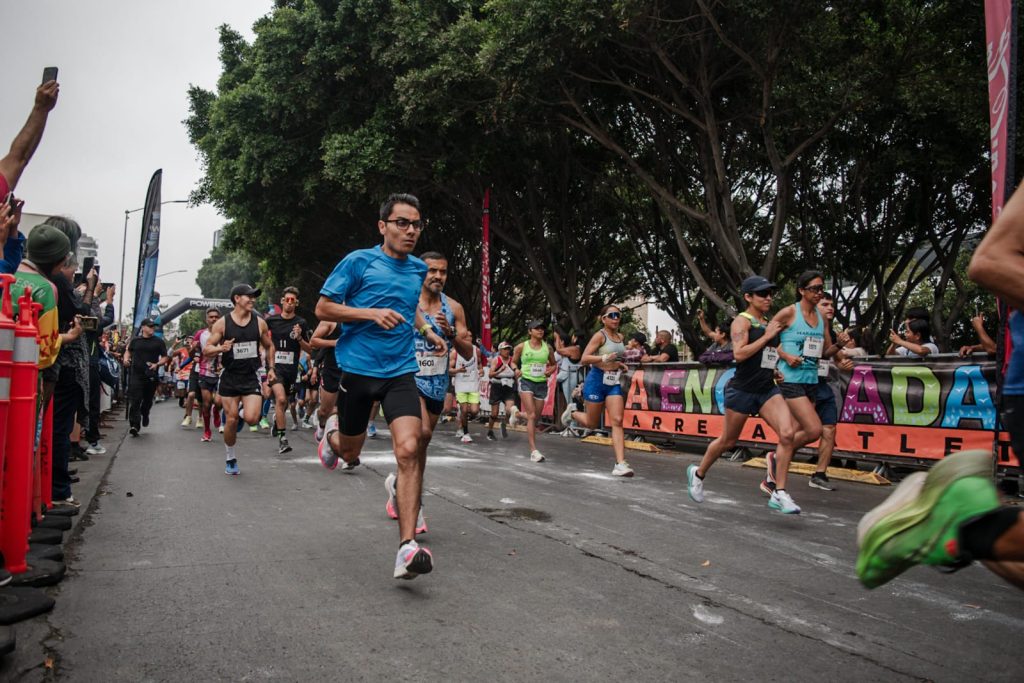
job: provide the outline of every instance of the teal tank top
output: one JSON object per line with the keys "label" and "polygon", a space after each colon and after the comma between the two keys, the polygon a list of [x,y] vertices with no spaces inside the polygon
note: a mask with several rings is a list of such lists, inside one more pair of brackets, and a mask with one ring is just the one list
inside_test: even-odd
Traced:
{"label": "teal tank top", "polygon": [[783,382],[801,384],[818,384],[817,368],[824,349],[824,317],[817,311],[817,325],[812,328],[806,321],[799,305],[795,304],[796,309],[793,323],[780,333],[780,350],[791,355],[804,356],[801,365],[795,368],[780,359],[777,367],[783,376]]}

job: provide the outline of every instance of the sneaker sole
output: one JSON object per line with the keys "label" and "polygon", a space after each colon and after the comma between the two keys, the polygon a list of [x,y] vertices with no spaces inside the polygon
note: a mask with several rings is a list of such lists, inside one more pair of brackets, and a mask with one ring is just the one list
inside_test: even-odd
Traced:
{"label": "sneaker sole", "polygon": [[394,578],[398,579],[409,580],[413,579],[420,575],[429,574],[433,568],[431,555],[422,548],[419,548],[404,566],[395,568]]}
{"label": "sneaker sole", "polygon": [[704,500],[699,500],[693,495],[691,482],[696,476],[695,472],[698,466],[692,465],[687,468],[687,492],[690,499],[697,503],[702,503]]}
{"label": "sneaker sole", "polygon": [[780,505],[773,502],[775,501],[770,501],[768,505],[771,509],[775,510],[787,515],[798,514],[802,513],[800,508],[791,509],[787,511]]}
{"label": "sneaker sole", "polygon": [[283,448],[279,448],[279,454],[284,454],[292,451],[292,447],[289,445]]}
{"label": "sneaker sole", "polygon": [[759,490],[770,497],[774,493],[774,489],[770,486],[770,482],[766,479],[762,480],[759,486]]}
{"label": "sneaker sole", "polygon": [[982,481],[981,492],[991,488],[992,452],[977,450],[963,452],[946,458],[927,472],[916,473],[907,478],[887,500],[864,516],[858,526],[858,546],[857,575],[866,586],[873,588],[884,584],[918,563],[948,531],[948,522],[937,525],[925,542],[920,544],[918,552],[907,556],[904,561],[896,563],[882,572],[869,572],[871,561],[887,543],[900,534],[926,521],[944,495],[955,485],[975,477]]}
{"label": "sneaker sole", "polygon": [[821,490],[828,491],[836,491],[835,487],[828,484],[824,484],[820,483],[813,479],[809,480],[809,487],[814,488]]}
{"label": "sneaker sole", "polygon": [[631,472],[621,473],[615,472],[613,471],[612,475],[617,477],[624,478],[630,478],[634,476],[634,472],[630,471]]}

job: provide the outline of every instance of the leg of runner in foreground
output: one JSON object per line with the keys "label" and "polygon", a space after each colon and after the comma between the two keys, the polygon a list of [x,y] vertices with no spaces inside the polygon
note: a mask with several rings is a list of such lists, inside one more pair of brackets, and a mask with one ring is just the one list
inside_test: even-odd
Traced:
{"label": "leg of runner in foreground", "polygon": [[[446,282],[448,263],[446,257],[437,252],[426,252],[419,257],[428,267],[427,275],[423,282],[418,305],[420,314],[428,321],[436,335],[452,342],[456,348],[451,351],[452,356],[463,353],[473,354],[472,337],[466,326],[465,313],[461,304],[443,294],[443,288]],[[439,349],[420,335],[415,340],[416,357],[419,368],[416,377],[416,384],[422,408],[421,434],[417,462],[421,478],[425,470],[426,452],[442,410],[450,379],[449,374],[450,367],[448,357],[438,355]],[[390,518],[399,519],[397,499],[398,476],[390,472],[385,481],[387,499],[385,509]],[[415,533],[420,534],[428,531],[421,504],[417,516]]]}
{"label": "leg of runner in foreground", "polygon": [[583,388],[586,412],[574,411],[575,405],[571,400],[560,418],[562,423],[567,426],[574,420],[583,428],[596,429],[607,406],[609,416],[615,462],[612,474],[619,477],[631,477],[635,474],[625,459],[624,434],[622,425],[624,413],[624,399],[621,383],[622,370],[627,369],[624,362],[625,348],[623,337],[618,331],[621,321],[621,309],[614,305],[606,305],[600,312],[599,319],[603,326],[589,341],[583,352],[580,363],[591,366]]}
{"label": "leg of runner in foreground", "polygon": [[[982,561],[987,568],[1019,588],[1024,589],[1024,513],[1015,507],[999,507],[999,497],[992,482],[993,456],[989,451],[973,451],[948,456],[929,471],[911,474],[884,503],[865,515],[858,527],[858,578],[869,588],[880,586],[916,564],[961,568],[974,560]],[[1018,461],[1024,458],[1024,283],[1024,191],[1018,188],[972,256],[968,276],[1001,298],[1011,310],[1008,321],[1012,350],[1004,378],[1002,423],[1010,434],[1011,448]]]}
{"label": "leg of runner in foreground", "polygon": [[710,443],[699,465],[690,465],[687,469],[688,495],[697,503],[704,502],[703,481],[708,471],[721,454],[734,446],[748,417],[759,414],[778,435],[778,454],[777,489],[771,493],[769,506],[787,514],[797,514],[801,511],[785,490],[795,429],[790,411],[775,384],[778,336],[782,326],[775,320],[768,322],[766,316],[771,307],[775,285],[763,277],[751,276],[743,281],[741,289],[749,308],[736,317],[731,326],[731,337],[734,357],[737,363],[736,373],[725,388],[725,416],[722,435]]}
{"label": "leg of runner in foreground", "polygon": [[[523,413],[527,419],[527,433],[531,461],[539,463],[545,461],[545,457],[536,447],[536,425],[540,417],[548,390],[547,378],[558,369],[554,360],[554,349],[544,341],[546,326],[542,320],[533,320],[528,325],[529,336],[528,340],[518,345],[513,353],[513,364],[519,368],[519,391]],[[515,416],[510,416],[510,423],[515,420]]]}
{"label": "leg of runner in foreground", "polygon": [[[225,453],[225,473],[231,475],[239,474],[235,447],[240,403],[244,421],[253,426],[258,421],[262,395],[257,371],[260,366],[259,346],[263,347],[272,363],[273,349],[266,323],[253,313],[253,304],[261,291],[243,283],[232,289],[231,296],[234,307],[232,311],[213,325],[203,350],[204,356],[210,358],[220,354],[223,366],[218,389],[226,415],[224,435]],[[268,372],[272,380],[275,371],[272,364]]]}
{"label": "leg of runner in foreground", "polygon": [[415,378],[419,369],[413,340],[417,332],[436,348],[442,363],[447,357],[447,345],[419,311],[418,304],[428,266],[412,254],[424,225],[419,213],[418,200],[410,195],[391,195],[380,208],[378,226],[384,245],[351,252],[337,265],[324,284],[315,312],[319,319],[343,324],[336,348],[337,364],[344,369],[339,394],[339,417],[330,415],[318,451],[325,468],[334,469],[341,458],[349,468],[358,464],[373,403],[379,401],[389,426],[398,469],[397,496],[400,540],[393,577],[408,580],[433,570],[431,551],[416,544],[415,529],[421,500],[422,478],[419,447],[422,429],[422,409]]}

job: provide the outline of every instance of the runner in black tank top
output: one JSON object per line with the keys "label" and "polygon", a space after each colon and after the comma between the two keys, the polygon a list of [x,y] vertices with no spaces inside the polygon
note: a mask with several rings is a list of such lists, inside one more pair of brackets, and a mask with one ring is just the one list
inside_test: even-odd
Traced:
{"label": "runner in black tank top", "polygon": [[769,507],[787,514],[797,514],[801,511],[785,490],[785,474],[792,456],[795,425],[790,410],[773,380],[779,353],[772,347],[778,345],[778,335],[783,327],[776,321],[767,322],[767,315],[771,307],[775,285],[762,276],[753,276],[742,281],[741,290],[749,308],[733,320],[731,331],[734,357],[738,365],[736,373],[725,389],[724,423],[721,435],[710,443],[699,465],[690,465],[687,469],[688,495],[698,504],[704,501],[703,480],[710,468],[722,453],[734,447],[749,416],[757,414],[775,431],[779,439],[776,451],[778,465],[776,490],[772,492]]}
{"label": "runner in black tank top", "polygon": [[239,404],[242,404],[243,419],[251,426],[259,422],[262,397],[257,370],[261,367],[260,352],[261,346],[266,356],[268,367],[268,378],[272,381],[275,376],[273,349],[267,324],[253,313],[254,303],[261,291],[245,284],[234,287],[230,295],[235,309],[215,323],[212,328],[203,351],[204,355],[211,357],[221,354],[224,369],[221,375],[218,390],[225,413],[224,436],[226,464],[225,473],[236,476],[239,472],[235,451],[235,445],[239,416]]}

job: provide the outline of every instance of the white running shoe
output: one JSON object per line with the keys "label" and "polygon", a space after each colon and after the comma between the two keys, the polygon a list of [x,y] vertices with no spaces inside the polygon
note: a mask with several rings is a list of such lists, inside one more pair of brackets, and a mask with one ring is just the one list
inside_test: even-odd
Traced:
{"label": "white running shoe", "polygon": [[415,530],[416,535],[427,533],[428,529],[423,513],[423,506],[421,505],[419,510]]}
{"label": "white running shoe", "polygon": [[509,413],[508,419],[507,421],[508,425],[514,427],[518,421],[519,411],[517,407],[513,405]]}
{"label": "white running shoe", "polygon": [[634,472],[628,463],[624,462],[614,464],[612,472],[613,476],[622,477],[634,477]]}
{"label": "white running shoe", "polygon": [[426,548],[421,547],[413,540],[401,546],[398,551],[395,564],[394,578],[399,579],[411,580],[422,574],[426,574],[432,572],[432,553]]}
{"label": "white running shoe", "polygon": [[187,427],[191,426],[192,419],[191,416],[187,416],[182,420],[181,425],[183,427]]}
{"label": "white running shoe", "polygon": [[465,435],[465,432],[460,428],[456,431],[455,436],[455,438],[460,439]]}
{"label": "white running shoe", "polygon": [[222,434],[224,433],[224,426],[222,423],[222,425],[218,427],[218,432]]}
{"label": "white running shoe", "polygon": [[776,490],[772,495],[768,506],[785,514],[799,514],[801,511],[800,507],[794,502],[786,490]]}
{"label": "white running shoe", "polygon": [[338,465],[340,459],[331,446],[330,447],[328,436],[335,431],[337,431],[338,423],[337,416],[333,415],[328,418],[325,427],[323,437],[319,440],[318,447],[318,456],[324,467],[330,470],[334,470]]}
{"label": "white running shoe", "polygon": [[698,465],[689,465],[686,471],[689,497],[695,502],[700,503],[704,503],[703,480],[697,476]]}
{"label": "white running shoe", "polygon": [[572,403],[570,403],[560,417],[560,421],[567,429],[572,421],[572,415],[574,411],[575,405]]}
{"label": "white running shoe", "polygon": [[470,434],[466,433],[462,435],[461,440],[462,443],[473,443],[473,440]]}
{"label": "white running shoe", "polygon": [[397,492],[396,488],[397,482],[397,476],[393,473],[389,473],[385,480],[385,486],[388,497],[386,504],[386,513],[390,519],[397,520],[398,516],[396,502],[396,498]]}
{"label": "white running shoe", "polygon": [[545,457],[539,450],[535,449],[531,452],[530,457],[531,461],[538,463],[545,461]]}
{"label": "white running shoe", "polygon": [[96,455],[105,454],[107,451],[107,449],[97,442],[97,443],[90,444],[86,450],[86,454],[91,455]]}

